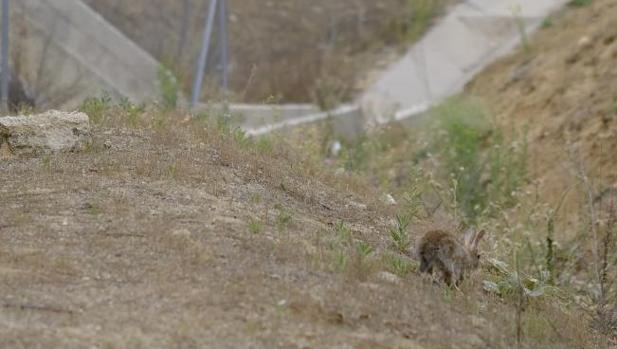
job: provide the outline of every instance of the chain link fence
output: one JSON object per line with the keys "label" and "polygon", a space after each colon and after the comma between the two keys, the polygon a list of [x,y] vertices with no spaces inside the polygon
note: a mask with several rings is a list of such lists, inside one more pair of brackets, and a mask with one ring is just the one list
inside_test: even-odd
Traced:
{"label": "chain link fence", "polygon": [[[264,0],[227,0],[229,27],[229,96],[232,100],[257,103],[270,102],[315,102],[324,106],[348,99],[359,89],[361,73],[372,66],[384,47],[412,40],[423,30],[448,1],[442,0],[313,0],[268,1]],[[135,0],[129,1],[83,0],[90,6],[173,71],[180,81],[183,91],[190,92],[202,43],[205,22],[211,0]],[[203,95],[213,99],[220,98],[220,73],[224,66],[214,61],[207,65]],[[223,46],[219,36],[213,35],[209,57],[220,57]]]}
{"label": "chain link fence", "polygon": [[[73,0],[60,3],[48,0],[26,0],[12,4],[12,9],[17,7],[42,8],[38,15],[52,7],[81,7],[85,4],[114,27],[105,28],[107,36],[126,36],[172,72],[179,82],[178,89],[188,96],[196,86],[202,86],[197,70],[199,57],[204,68],[203,90],[192,99],[211,100],[228,99],[235,102],[266,103],[314,103],[326,109],[348,100],[364,87],[362,78],[382,55],[384,48],[413,40],[427,26],[448,0],[301,0],[279,1],[253,0],[143,0],[121,1],[97,0]],[[127,43],[101,43],[92,32],[89,38],[67,49],[62,40],[74,40],[78,33],[68,31],[65,27],[76,23],[80,12],[67,9],[71,14],[46,23],[36,18],[24,19],[23,15],[12,14],[10,54],[6,54],[16,75],[10,82],[23,82],[21,103],[34,104],[46,108],[75,104],[86,93],[97,93],[90,86],[98,82],[108,88],[111,83],[107,71],[122,74],[120,70],[97,71],[92,79],[82,77],[89,64],[100,65],[95,58],[66,60],[57,51],[88,51],[87,40],[116,56],[116,65],[120,65]],[[132,62],[127,71],[152,71],[153,61],[143,57],[144,69]],[[97,31],[102,22],[90,18],[88,31]],[[204,45],[204,35],[209,22],[211,26],[208,45]],[[141,87],[129,85],[117,91],[136,91]],[[219,12],[208,18],[212,5]],[[64,66],[78,67],[68,73]]]}

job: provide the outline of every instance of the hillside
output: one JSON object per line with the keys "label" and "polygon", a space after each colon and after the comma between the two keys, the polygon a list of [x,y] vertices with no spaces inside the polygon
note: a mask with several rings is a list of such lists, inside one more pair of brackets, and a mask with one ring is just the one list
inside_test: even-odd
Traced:
{"label": "hillside", "polygon": [[[408,129],[394,124],[352,143],[345,143],[338,157],[323,158],[332,142],[332,131],[320,124],[288,134],[251,139],[229,125],[225,115],[188,115],[154,106],[114,105],[106,98],[89,99],[81,109],[91,117],[94,139],[83,152],[21,158],[0,154],[0,348],[420,348],[615,348],[617,341],[617,313],[615,305],[616,215],[604,222],[587,198],[615,185],[614,153],[617,92],[613,83],[617,53],[617,5],[611,0],[596,0],[585,6],[569,7],[549,21],[527,48],[491,66],[468,86],[465,93],[430,112],[430,121]],[[456,290],[418,273],[418,264],[410,252],[423,232],[433,228],[453,229],[461,220],[489,231],[481,246],[481,266]]]}
{"label": "hillside", "polygon": [[[275,138],[251,141],[217,123],[198,119],[175,123],[179,116],[156,110],[141,111],[130,106],[108,107],[102,102],[87,110],[96,123],[94,144],[84,153],[44,156],[40,158],[3,160],[0,165],[2,175],[0,223],[0,294],[0,346],[16,348],[59,347],[154,348],[158,347],[265,348],[353,347],[362,348],[511,348],[514,342],[514,308],[498,298],[482,293],[481,276],[477,274],[458,291],[450,291],[414,274],[415,262],[393,248],[388,231],[392,226],[393,209],[381,203],[378,195],[360,178],[330,174]],[[532,306],[542,316],[530,324],[527,341],[533,348],[580,347],[592,340],[591,333],[579,326],[581,314],[541,302]],[[547,326],[550,321],[560,327],[558,333]]]}
{"label": "hillside", "polygon": [[491,66],[468,86],[468,93],[483,99],[493,112],[497,123],[509,129],[527,129],[532,177],[539,180],[541,194],[555,202],[568,185],[576,184],[576,177],[581,161],[588,176],[594,180],[598,192],[617,186],[617,170],[615,166],[617,143],[617,60],[617,2],[609,0],[596,0],[587,6],[570,9],[545,22],[545,26],[531,42],[529,50],[524,50]]}

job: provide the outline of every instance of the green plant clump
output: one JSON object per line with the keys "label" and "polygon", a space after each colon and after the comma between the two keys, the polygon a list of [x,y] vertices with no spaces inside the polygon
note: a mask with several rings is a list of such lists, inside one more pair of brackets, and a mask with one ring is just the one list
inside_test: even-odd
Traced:
{"label": "green plant clump", "polygon": [[173,109],[177,107],[178,98],[178,94],[179,88],[177,79],[170,70],[163,66],[160,66],[158,72],[158,79],[161,96],[163,104],[166,108]]}
{"label": "green plant clump", "polygon": [[526,161],[527,153],[526,141],[507,143],[504,134],[489,123],[486,112],[479,104],[461,99],[452,99],[433,111],[436,121],[436,134],[432,145],[440,156],[442,175],[455,184],[453,196],[467,218],[473,222],[480,215],[486,213],[491,214],[492,207],[509,207],[516,203],[516,192],[524,181],[527,173]]}
{"label": "green plant clump", "polygon": [[84,100],[78,110],[88,115],[89,119],[94,123],[100,123],[103,119],[107,110],[111,107],[112,103],[111,96],[107,93],[103,93],[102,97],[89,97]]}
{"label": "green plant clump", "polygon": [[593,0],[571,0],[568,4],[569,6],[576,7],[582,7],[587,6],[591,4]]}

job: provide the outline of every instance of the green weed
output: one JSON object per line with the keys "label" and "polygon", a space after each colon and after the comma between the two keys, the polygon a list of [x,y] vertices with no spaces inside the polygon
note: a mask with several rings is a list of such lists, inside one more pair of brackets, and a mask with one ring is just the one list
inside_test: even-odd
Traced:
{"label": "green weed", "polygon": [[594,0],[571,0],[568,4],[569,6],[574,7],[582,7],[590,5],[593,1]]}
{"label": "green weed", "polygon": [[414,265],[406,258],[393,254],[386,254],[384,257],[384,262],[389,271],[395,274],[400,277],[404,277],[415,269]]}
{"label": "green weed", "polygon": [[439,153],[442,162],[441,171],[443,176],[448,178],[454,189],[452,196],[459,207],[470,221],[475,221],[479,215],[486,213],[491,214],[490,208],[499,207],[511,207],[516,201],[516,192],[527,177],[526,161],[527,153],[527,144],[526,139],[508,144],[502,132],[489,124],[485,110],[478,104],[470,101],[455,98],[436,108],[433,112],[438,122],[433,146]]}
{"label": "green weed", "polygon": [[96,124],[101,123],[107,111],[112,105],[112,100],[109,94],[105,92],[101,97],[89,97],[84,100],[79,108],[79,111],[87,114],[89,118],[92,122]]}
{"label": "green weed", "polygon": [[554,23],[553,24],[553,19],[550,17],[548,17],[544,19],[542,23],[542,27],[543,29],[547,29],[552,27]]}
{"label": "green weed", "polygon": [[158,70],[157,74],[159,87],[163,105],[166,108],[173,109],[177,107],[178,98],[178,94],[179,88],[177,79],[171,71],[165,67],[166,66],[161,65]]}
{"label": "green weed", "polygon": [[518,270],[511,271],[505,262],[493,259],[489,259],[488,261],[491,272],[491,279],[483,281],[485,291],[502,296],[512,296],[522,292],[525,297],[534,298],[542,297],[558,289],[550,285],[550,277],[548,272],[542,272],[535,277],[526,275],[520,270],[520,266],[516,266]]}
{"label": "green weed", "polygon": [[87,202],[84,206],[85,211],[90,215],[95,216],[102,214],[102,209],[98,206],[94,204],[88,203]]}
{"label": "green weed", "polygon": [[343,221],[340,221],[335,224],[335,230],[337,237],[340,242],[346,243],[350,243],[352,239],[352,233],[351,231]]}
{"label": "green weed", "polygon": [[267,154],[272,154],[274,150],[274,145],[272,141],[269,137],[261,137],[255,141],[255,147],[256,149],[259,153],[269,155]]}
{"label": "green weed", "polygon": [[256,219],[251,219],[248,226],[249,231],[252,235],[256,235],[261,233],[263,231],[264,227],[263,223]]}
{"label": "green weed", "polygon": [[403,215],[396,215],[396,223],[395,227],[390,230],[390,236],[393,243],[396,249],[402,253],[407,253],[411,244],[410,238],[407,230],[410,223],[409,218]]}
{"label": "green weed", "polygon": [[178,175],[178,168],[177,164],[172,164],[167,167],[167,174],[169,178],[173,179],[177,179]]}
{"label": "green weed", "polygon": [[279,232],[286,232],[292,222],[292,213],[285,209],[280,205],[277,205],[275,208],[278,212],[276,219],[276,226]]}
{"label": "green weed", "polygon": [[374,251],[373,247],[371,246],[367,243],[363,241],[361,241],[357,243],[357,251],[362,260],[370,256]]}
{"label": "green weed", "polygon": [[47,171],[51,171],[51,157],[49,154],[45,154],[42,158],[42,162],[43,168]]}
{"label": "green weed", "polygon": [[145,104],[137,105],[133,104],[128,98],[122,98],[119,103],[119,106],[124,113],[130,125],[134,127],[138,124],[140,118],[144,113],[146,109]]}

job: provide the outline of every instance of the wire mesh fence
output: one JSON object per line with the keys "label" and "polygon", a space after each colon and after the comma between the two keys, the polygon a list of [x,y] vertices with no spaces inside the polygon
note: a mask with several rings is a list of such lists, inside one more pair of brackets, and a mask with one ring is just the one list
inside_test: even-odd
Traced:
{"label": "wire mesh fence", "polygon": [[[447,0],[343,0],[339,1],[317,0],[266,1],[262,0],[137,0],[129,1],[87,0],[66,1],[75,7],[85,4],[120,33],[142,48],[173,73],[179,82],[178,88],[194,100],[229,98],[233,101],[265,103],[280,102],[311,102],[327,107],[350,98],[362,87],[362,72],[372,65],[384,46],[411,40],[418,30],[417,24],[431,19]],[[81,76],[88,67],[81,67],[79,72],[66,74],[56,66],[62,63],[61,58],[50,58],[54,50],[63,49],[65,39],[73,39],[74,33],[67,34],[64,21],[39,23],[34,30],[21,28],[32,24],[23,18],[13,16],[12,37],[10,60],[13,68],[24,81],[25,89],[31,91],[36,103],[48,107],[74,102],[71,98],[71,91],[92,91]],[[36,3],[55,3],[44,0],[25,0],[14,7],[27,6],[35,7]],[[208,45],[204,46],[204,28],[211,25]],[[35,49],[35,56],[25,50],[25,42]],[[110,76],[99,76],[94,78],[109,84]],[[209,17],[212,4],[218,12]],[[98,21],[91,21],[92,31],[96,25],[103,25]],[[203,66],[203,82],[198,70],[199,65]],[[194,93],[195,87],[203,85],[203,91]],[[57,79],[64,79],[63,84],[54,84]],[[74,22],[70,15],[62,20]],[[83,45],[79,49],[90,50]]]}
{"label": "wire mesh fence", "polygon": [[[329,104],[324,95],[337,99],[348,99],[359,89],[358,72],[374,63],[376,54],[385,46],[413,39],[448,1],[444,0],[314,0],[269,1],[263,0],[228,0],[229,65],[228,85],[232,100],[251,102],[315,102]],[[179,1],[143,0],[109,2],[105,0],[83,0],[169,68],[177,75],[184,90],[189,93],[193,86],[196,62],[202,47],[204,27],[210,4],[210,0],[183,0]],[[217,62],[210,62],[205,73],[203,95],[215,99],[220,97],[220,74],[223,66]],[[210,58],[221,57],[221,38],[215,35],[211,41]]]}

